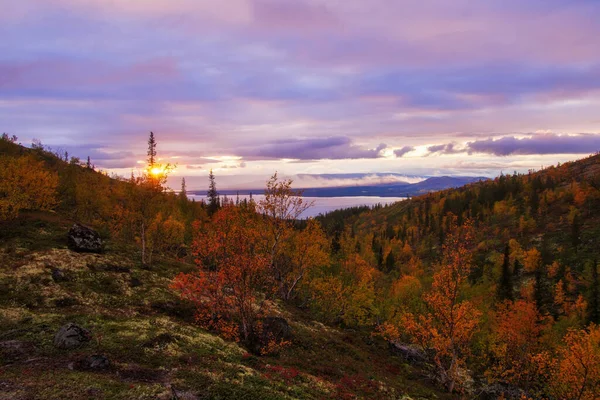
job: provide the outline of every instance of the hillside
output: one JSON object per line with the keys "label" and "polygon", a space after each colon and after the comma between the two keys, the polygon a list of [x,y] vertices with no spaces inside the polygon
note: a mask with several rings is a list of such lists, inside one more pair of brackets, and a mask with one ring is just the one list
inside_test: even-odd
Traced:
{"label": "hillside", "polygon": [[526,174],[516,174],[423,195],[388,206],[362,207],[336,211],[313,220],[297,220],[307,205],[291,187],[292,182],[272,176],[266,183],[264,200],[233,203],[217,196],[216,179],[211,172],[207,203],[188,200],[184,183],[178,195],[163,186],[169,170],[156,162],[155,142],[150,134],[147,170],[128,179],[107,176],[88,163],[55,153],[38,144],[26,149],[7,136],[0,139],[0,382],[3,399],[117,398],[130,399],[379,398],[383,399],[482,398],[595,400],[600,388],[600,284],[597,262],[600,230],[600,155]]}
{"label": "hillside", "polygon": [[[600,321],[600,281],[598,277],[598,261],[600,257],[600,154],[526,174],[503,175],[493,180],[472,183],[459,188],[440,191],[371,210],[339,210],[320,219],[338,253],[347,248],[356,249],[360,256],[383,271],[386,277],[379,293],[383,298],[379,316],[394,339],[408,341],[420,340],[426,346],[436,348],[437,344],[428,336],[427,329],[445,329],[447,320],[443,313],[446,299],[444,289],[438,286],[444,276],[446,285],[458,284],[450,306],[468,308],[473,325],[465,327],[468,340],[456,351],[473,374],[496,384],[506,385],[505,395],[532,398],[597,398],[600,381],[597,325]],[[585,351],[576,356],[570,353],[576,336],[581,340],[590,340]],[[578,368],[569,357],[576,359],[588,358]],[[446,268],[457,268],[454,276],[446,276]],[[414,315],[425,316],[433,320],[415,320]],[[438,351],[451,351],[443,346]]]}
{"label": "hillside", "polygon": [[[427,379],[424,372],[391,353],[385,340],[371,336],[372,330],[361,328],[347,329],[318,322],[306,311],[280,301],[274,302],[273,315],[283,316],[291,326],[291,345],[277,354],[260,356],[249,353],[242,343],[224,339],[198,325],[193,304],[181,299],[170,286],[179,273],[197,269],[190,257],[178,257],[167,248],[155,255],[151,264],[141,263],[139,242],[127,239],[132,230],[122,234],[111,228],[109,214],[117,203],[127,207],[125,192],[136,189],[131,182],[113,179],[88,169],[75,161],[67,162],[42,149],[27,149],[3,141],[0,159],[13,163],[23,156],[41,160],[49,173],[54,171],[59,177],[59,202],[52,211],[20,211],[17,217],[0,222],[0,399],[255,399],[394,398],[411,399],[450,398]],[[76,252],[68,249],[68,231],[75,222],[88,222],[101,233],[105,248],[101,254]],[[89,338],[75,349],[58,349],[53,341],[58,331],[69,322],[89,331]],[[179,197],[164,192],[160,204],[175,208]],[[87,189],[108,196],[103,202],[86,195]],[[206,215],[200,206],[197,215]]]}

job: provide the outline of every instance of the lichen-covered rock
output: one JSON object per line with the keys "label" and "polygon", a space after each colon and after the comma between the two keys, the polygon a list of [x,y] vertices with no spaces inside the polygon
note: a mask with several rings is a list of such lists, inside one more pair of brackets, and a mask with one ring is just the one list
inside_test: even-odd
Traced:
{"label": "lichen-covered rock", "polygon": [[53,342],[54,346],[60,349],[72,349],[77,348],[81,346],[85,343],[91,340],[91,334],[88,330],[81,327],[73,323],[68,323],[60,328],[60,329],[56,334]]}
{"label": "lichen-covered rock", "polygon": [[83,252],[98,253],[102,252],[103,244],[99,234],[91,228],[78,224],[74,224],[69,231],[68,236],[68,245],[71,250],[78,252]]}

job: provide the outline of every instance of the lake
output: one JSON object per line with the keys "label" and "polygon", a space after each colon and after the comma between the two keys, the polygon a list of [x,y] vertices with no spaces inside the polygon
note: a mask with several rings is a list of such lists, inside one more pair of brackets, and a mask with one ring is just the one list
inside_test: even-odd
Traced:
{"label": "lake", "polygon": [[[335,210],[359,206],[373,206],[377,204],[385,205],[406,199],[403,197],[389,197],[367,196],[350,196],[348,197],[303,197],[308,202],[314,202],[313,206],[306,210],[300,217],[303,218],[313,217],[322,214]],[[197,195],[189,195],[188,197],[197,201],[207,198],[205,196]],[[256,201],[260,201],[265,196],[261,195],[253,195],[253,199]],[[239,195],[240,199],[249,198],[249,196],[243,195]],[[236,196],[227,196],[235,200]]]}

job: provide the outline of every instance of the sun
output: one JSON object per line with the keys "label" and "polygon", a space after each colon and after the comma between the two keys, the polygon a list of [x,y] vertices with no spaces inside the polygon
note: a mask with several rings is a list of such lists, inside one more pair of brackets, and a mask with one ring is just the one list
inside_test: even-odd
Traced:
{"label": "sun", "polygon": [[151,175],[158,176],[162,175],[163,171],[163,169],[159,167],[154,167],[150,169],[150,171]]}

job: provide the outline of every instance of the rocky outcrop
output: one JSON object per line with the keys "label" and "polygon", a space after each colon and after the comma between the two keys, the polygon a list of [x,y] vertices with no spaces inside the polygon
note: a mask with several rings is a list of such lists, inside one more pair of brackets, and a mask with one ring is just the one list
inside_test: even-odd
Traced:
{"label": "rocky outcrop", "polygon": [[88,330],[81,327],[73,323],[68,323],[60,328],[60,329],[56,334],[53,342],[54,346],[60,349],[72,349],[80,347],[87,342],[91,340],[91,334]]}
{"label": "rocky outcrop", "polygon": [[78,252],[98,253],[102,252],[103,246],[102,240],[97,232],[90,228],[79,224],[74,224],[68,232],[68,245],[71,250]]}

